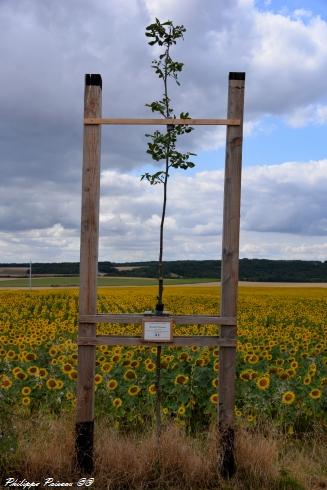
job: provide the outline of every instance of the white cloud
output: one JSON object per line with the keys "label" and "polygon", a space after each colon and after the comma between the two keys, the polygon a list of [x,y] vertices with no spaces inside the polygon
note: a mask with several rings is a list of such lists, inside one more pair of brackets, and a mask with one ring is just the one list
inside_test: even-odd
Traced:
{"label": "white cloud", "polygon": [[[186,109],[195,117],[225,117],[227,101],[227,79],[229,71],[246,71],[246,123],[248,127],[255,126],[267,114],[286,117],[291,113],[290,124],[296,124],[298,107],[304,113],[317,106],[316,117],[321,124],[326,122],[324,103],[327,95],[327,20],[297,9],[293,15],[260,11],[252,0],[178,0],[132,0],[123,2],[116,0],[96,0],[91,4],[85,0],[57,1],[43,0],[41,4],[24,0],[0,3],[0,54],[6,69],[6,80],[0,94],[0,104],[7,117],[1,124],[2,155],[6,163],[2,178],[11,178],[18,174],[22,176],[34,175],[59,181],[75,180],[79,174],[84,73],[98,72],[103,74],[103,115],[117,117],[150,115],[144,104],[161,96],[162,87],[149,68],[154,52],[146,43],[144,28],[156,16],[173,19],[177,23],[183,23],[187,29],[185,40],[175,47],[173,56],[185,62],[180,88],[171,84],[171,94],[177,113]],[[103,148],[103,165],[126,170],[146,163],[143,128],[116,128],[104,129]],[[218,148],[224,143],[223,129],[213,133],[211,128],[195,131],[188,140],[189,149],[195,151]]]}
{"label": "white cloud", "polygon": [[300,107],[294,110],[286,119],[290,126],[295,128],[304,127],[312,124],[316,124],[321,125],[327,123],[327,105],[317,104],[311,104],[306,106]]}
{"label": "white cloud", "polygon": [[293,17],[296,18],[309,18],[313,16],[313,15],[312,11],[305,9],[301,8],[299,9],[295,9],[293,12]]}
{"label": "white cloud", "polygon": [[[289,162],[280,165],[249,167],[243,170],[241,222],[241,256],[248,257],[317,259],[325,260],[327,237],[326,198],[327,176],[327,159],[305,163]],[[157,259],[162,202],[162,186],[151,186],[137,177],[112,171],[104,171],[101,176],[105,186],[100,205],[100,259],[116,261],[153,260]],[[169,182],[166,224],[165,229],[165,258],[170,260],[183,258],[200,259],[220,257],[221,241],[224,175],[223,171],[205,171],[189,176],[175,174]],[[34,261],[47,260],[79,260],[79,192],[70,194],[70,198],[73,203],[74,215],[68,216],[64,195],[59,200],[55,190],[49,186],[47,190],[47,205],[42,208],[38,201],[30,204],[30,222],[24,225],[18,221],[16,233],[9,231],[0,233],[0,251],[3,261],[26,260],[31,256]],[[38,215],[51,215],[52,226],[42,226]]]}
{"label": "white cloud", "polygon": [[[195,117],[226,117],[228,71],[246,71],[245,135],[270,132],[265,116],[271,114],[284,119],[293,127],[327,123],[327,20],[304,9],[274,13],[272,2],[269,11],[260,11],[253,0],[137,0],[69,0],[33,2],[29,0],[12,0],[0,3],[0,55],[7,72],[0,93],[0,104],[6,117],[0,121],[0,140],[2,151],[2,170],[0,188],[0,248],[3,257],[20,258],[34,250],[36,257],[78,259],[82,133],[83,79],[85,73],[103,73],[103,115],[109,117],[150,116],[144,104],[161,96],[162,86],[152,73],[150,65],[154,52],[146,43],[144,28],[154,17],[169,18],[186,26],[185,41],[175,47],[173,57],[185,62],[180,88],[171,85],[171,94],[177,113],[186,109]],[[285,244],[281,247],[278,236],[288,237],[295,253],[310,253],[295,246],[295,238],[316,240],[318,254],[326,232],[325,210],[326,164],[324,160],[305,164],[291,164],[245,169],[242,216],[243,252],[257,251],[257,238],[262,253],[282,256],[292,253]],[[146,162],[144,127],[111,127],[103,128],[101,226],[105,237],[101,244],[104,258],[156,257],[157,225],[161,207],[161,189],[148,187],[136,177],[127,174],[129,169],[143,167]],[[221,212],[223,181],[222,173],[203,172],[191,177],[177,177],[170,189],[167,228],[167,256],[178,258],[186,254],[198,257],[215,256],[220,249]],[[225,144],[225,129],[219,128],[197,129],[188,137],[187,150],[198,152],[220,148]],[[276,241],[269,241],[276,232]]]}

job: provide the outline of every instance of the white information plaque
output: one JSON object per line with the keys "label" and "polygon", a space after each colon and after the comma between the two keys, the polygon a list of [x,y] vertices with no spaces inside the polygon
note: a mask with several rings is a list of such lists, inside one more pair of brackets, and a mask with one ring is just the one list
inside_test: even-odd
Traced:
{"label": "white information plaque", "polygon": [[155,319],[143,320],[143,340],[146,342],[172,342],[172,320],[165,319],[159,320]]}

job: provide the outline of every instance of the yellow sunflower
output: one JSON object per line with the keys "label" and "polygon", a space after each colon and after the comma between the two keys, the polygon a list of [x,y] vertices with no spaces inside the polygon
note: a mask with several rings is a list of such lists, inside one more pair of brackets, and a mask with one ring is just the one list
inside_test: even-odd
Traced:
{"label": "yellow sunflower", "polygon": [[107,388],[111,391],[112,391],[116,389],[118,385],[118,382],[114,379],[112,379],[107,382]]}
{"label": "yellow sunflower", "polygon": [[101,366],[101,368],[102,372],[107,373],[108,373],[112,370],[113,366],[113,364],[109,362],[104,362]]}
{"label": "yellow sunflower", "polygon": [[56,381],[56,385],[57,386],[54,388],[58,390],[63,388],[64,384],[62,380],[58,379]]}
{"label": "yellow sunflower", "polygon": [[9,389],[12,385],[12,381],[7,377],[5,377],[7,376],[3,377],[1,384],[1,387],[5,389]]}
{"label": "yellow sunflower", "polygon": [[69,378],[73,380],[76,380],[77,378],[77,372],[75,369],[71,371],[68,374]]}
{"label": "yellow sunflower", "polygon": [[67,374],[73,370],[73,366],[69,363],[65,363],[61,368],[62,372],[66,374]]}
{"label": "yellow sunflower", "polygon": [[56,389],[56,384],[57,386],[56,379],[52,378],[49,378],[46,383],[47,388],[50,390],[52,390]]}
{"label": "yellow sunflower", "polygon": [[26,406],[30,405],[31,402],[31,398],[27,396],[26,396],[22,398],[22,403],[25,407]]}
{"label": "yellow sunflower", "polygon": [[181,374],[177,375],[174,382],[177,386],[177,384],[184,385],[188,383],[189,381],[189,377],[185,375]]}
{"label": "yellow sunflower", "polygon": [[39,368],[39,374],[38,376],[42,379],[46,378],[48,375],[48,371],[44,368]]}
{"label": "yellow sunflower", "polygon": [[94,378],[94,381],[96,385],[100,385],[98,384],[102,383],[103,379],[103,376],[100,374],[96,374]]}
{"label": "yellow sunflower", "polygon": [[320,398],[322,393],[320,389],[314,388],[316,389],[311,390],[311,393],[310,391],[309,395],[311,399],[316,400]]}
{"label": "yellow sunflower", "polygon": [[296,397],[294,392],[291,391],[287,391],[283,393],[282,398],[282,403],[286,405],[290,405],[294,402]]}
{"label": "yellow sunflower", "polygon": [[23,387],[21,391],[22,395],[27,396],[32,392],[30,391],[32,391],[30,387],[26,386],[24,387]]}
{"label": "yellow sunflower", "polygon": [[36,360],[37,357],[36,354],[32,353],[27,353],[25,357],[26,360],[28,361],[32,361]]}
{"label": "yellow sunflower", "polygon": [[270,384],[270,377],[266,375],[258,378],[256,382],[257,387],[261,390],[265,390],[269,388]]}
{"label": "yellow sunflower", "polygon": [[255,422],[256,418],[254,415],[249,414],[246,418],[249,423],[251,423]]}
{"label": "yellow sunflower", "polygon": [[148,391],[150,395],[155,395],[157,393],[157,389],[155,384],[151,384],[148,388]]}
{"label": "yellow sunflower", "polygon": [[239,376],[243,381],[249,381],[251,378],[251,372],[250,374],[249,370],[245,370],[241,372]]}
{"label": "yellow sunflower", "polygon": [[178,415],[181,416],[185,415],[186,409],[184,405],[183,405],[179,406],[179,407],[177,411]]}
{"label": "yellow sunflower", "polygon": [[123,402],[122,401],[120,398],[116,398],[112,401],[112,405],[116,408],[120,408],[121,407]]}
{"label": "yellow sunflower", "polygon": [[182,361],[186,361],[185,362],[189,361],[189,354],[187,352],[183,352],[179,355],[179,359]]}
{"label": "yellow sunflower", "polygon": [[34,366],[30,366],[27,370],[27,371],[30,376],[38,376],[39,372],[39,370],[38,366],[32,365]]}
{"label": "yellow sunflower", "polygon": [[20,372],[16,373],[15,378],[22,380],[26,380],[28,378],[27,374],[23,371],[18,371]]}
{"label": "yellow sunflower", "polygon": [[127,369],[123,376],[125,380],[129,381],[134,380],[137,378],[135,371],[131,369]]}
{"label": "yellow sunflower", "polygon": [[153,372],[155,370],[156,366],[154,362],[150,361],[151,362],[147,362],[145,366],[146,371],[151,372]]}
{"label": "yellow sunflower", "polygon": [[218,395],[219,394],[215,393],[211,395],[210,398],[210,402],[215,405],[219,404],[218,403]]}
{"label": "yellow sunflower", "polygon": [[141,388],[140,387],[136,385],[132,385],[128,390],[128,395],[133,396],[134,396],[138,395],[141,390]]}

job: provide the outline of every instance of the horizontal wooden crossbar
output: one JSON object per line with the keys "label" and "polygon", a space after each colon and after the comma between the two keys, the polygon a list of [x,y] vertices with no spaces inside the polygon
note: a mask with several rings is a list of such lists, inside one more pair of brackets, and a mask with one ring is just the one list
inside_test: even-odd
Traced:
{"label": "horizontal wooden crossbar", "polygon": [[215,125],[236,126],[240,126],[240,119],[197,119],[189,118],[187,119],[169,118],[154,119],[146,118],[90,118],[84,118],[84,125],[185,125]]}
{"label": "horizontal wooden crossbar", "polygon": [[126,323],[124,324],[133,323],[142,323],[143,320],[147,320],[159,318],[164,319],[168,321],[172,320],[176,325],[197,324],[218,324],[226,326],[236,326],[236,317],[227,317],[203,315],[168,315],[170,316],[162,315],[162,316],[138,314],[97,314],[95,315],[80,315],[80,323]]}
{"label": "horizontal wooden crossbar", "polygon": [[[217,336],[177,336],[179,337],[174,337],[171,343],[163,342],[156,342],[155,345],[190,346],[211,346],[236,347],[236,339],[223,339]],[[128,346],[133,345],[137,345],[141,346],[148,345],[150,346],[154,344],[144,341],[142,337],[122,336],[98,336],[94,337],[79,337],[76,343],[81,346],[111,345],[124,345]]]}

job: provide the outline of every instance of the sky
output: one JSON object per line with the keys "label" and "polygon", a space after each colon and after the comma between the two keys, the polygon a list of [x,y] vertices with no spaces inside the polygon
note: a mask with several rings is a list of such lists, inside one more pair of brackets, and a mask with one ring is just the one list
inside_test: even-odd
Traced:
{"label": "sky", "polygon": [[[157,18],[186,26],[185,38],[172,49],[172,58],[184,62],[179,88],[173,81],[168,89],[176,114],[187,111],[195,118],[226,118],[228,77],[230,71],[246,73],[241,216],[240,257],[276,259],[327,260],[327,150],[326,145],[327,109],[327,2],[323,0],[103,0],[0,0],[0,53],[4,70],[1,78],[0,103],[2,114],[0,122],[0,263],[79,261],[83,127],[84,78],[86,73],[101,73],[103,83],[103,117],[152,117],[145,104],[162,97],[163,87],[150,66],[158,52],[146,43],[145,28]],[[102,126],[99,261],[126,262],[157,259],[163,186],[151,186],[140,179],[140,174],[158,170],[146,153],[148,127]],[[173,172],[169,177],[164,259],[221,259],[222,207],[225,152],[225,129],[221,127],[198,127],[180,141],[179,149],[196,153],[194,170]]]}

